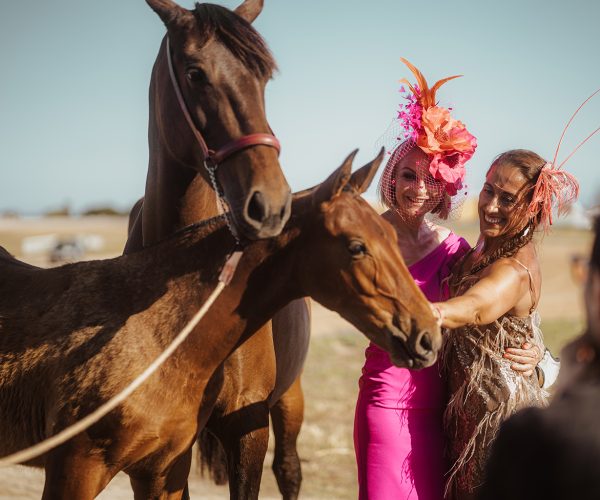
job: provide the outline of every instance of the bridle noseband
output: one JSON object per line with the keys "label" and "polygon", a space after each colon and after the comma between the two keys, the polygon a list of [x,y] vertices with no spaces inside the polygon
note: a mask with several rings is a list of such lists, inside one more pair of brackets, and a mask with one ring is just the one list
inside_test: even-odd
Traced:
{"label": "bridle noseband", "polygon": [[172,84],[180,107],[202,151],[205,166],[209,172],[216,170],[216,167],[226,159],[235,153],[250,147],[260,145],[271,147],[277,150],[279,155],[281,147],[279,141],[273,134],[261,133],[257,133],[245,135],[226,144],[219,149],[215,150],[209,149],[202,135],[192,119],[188,108],[183,97],[174,69],[172,60],[169,37],[166,45],[169,72]]}

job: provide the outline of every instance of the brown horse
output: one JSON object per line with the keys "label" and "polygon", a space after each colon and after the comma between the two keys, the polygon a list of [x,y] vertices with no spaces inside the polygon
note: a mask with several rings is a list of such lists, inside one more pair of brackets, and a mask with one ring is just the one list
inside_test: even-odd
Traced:
{"label": "brown horse", "polygon": [[[400,254],[393,229],[359,196],[371,181],[383,155],[350,176],[352,155],[321,185],[294,198],[293,216],[280,236],[248,244],[232,280],[180,349],[120,406],[90,428],[27,465],[45,466],[46,476],[43,499],[92,500],[121,469],[130,475],[136,498],[180,498],[187,479],[191,444],[209,417],[222,379],[222,361],[288,301],[308,295],[340,314],[386,351],[397,366],[427,366],[434,362],[441,340],[440,330],[427,301],[411,278]],[[8,454],[29,446],[71,425],[119,392],[163,350],[198,309],[215,286],[224,248],[232,250],[236,243],[221,217],[185,229],[163,242],[136,253],[109,260],[77,263],[51,269],[40,269],[20,263],[0,251],[0,403],[0,453]]]}
{"label": "brown horse", "polygon": [[[149,138],[149,165],[144,199],[136,204],[130,217],[130,231],[125,253],[136,251],[166,238],[182,227],[215,216],[219,211],[213,186],[203,166],[204,158],[203,142],[217,149],[245,134],[264,135],[270,131],[264,112],[264,86],[276,66],[260,35],[249,24],[261,13],[263,0],[246,0],[233,12],[215,5],[199,4],[193,12],[182,8],[170,0],[146,0],[165,23],[167,31],[156,60],[150,85]],[[309,307],[305,299],[293,302],[277,314],[273,323],[274,344],[269,323],[227,361],[225,386],[209,426],[227,449],[232,495],[244,498],[257,491],[268,440],[268,407],[271,407],[275,435],[276,452],[273,466],[281,489],[290,497],[298,493],[300,479],[300,462],[296,452],[295,442],[303,417],[303,401],[299,383],[292,384],[300,372],[306,356],[310,331]],[[252,239],[272,236],[278,232],[289,215],[288,189],[279,167],[275,147],[267,139],[265,144],[258,144],[230,156],[217,170],[217,180],[232,210],[233,222],[241,235]],[[166,37],[170,41],[175,78],[170,77]],[[234,416],[251,414],[252,427]],[[263,367],[275,366],[274,350],[278,357],[277,370],[272,373]],[[176,86],[181,87],[184,104],[177,97]],[[203,138],[197,139],[196,129],[202,130]]]}
{"label": "brown horse", "polygon": [[247,0],[233,12],[217,6],[207,4],[197,5],[195,11],[184,9],[171,0],[147,0],[148,5],[163,19],[167,29],[153,68],[149,95],[149,164],[144,199],[137,203],[133,213],[127,251],[133,251],[161,240],[175,229],[219,214],[213,186],[217,185],[229,206],[232,220],[239,234],[250,239],[269,237],[279,233],[289,216],[291,193],[278,162],[279,143],[273,135],[265,117],[264,102],[264,89],[276,66],[268,48],[250,23],[261,11],[263,0]]}

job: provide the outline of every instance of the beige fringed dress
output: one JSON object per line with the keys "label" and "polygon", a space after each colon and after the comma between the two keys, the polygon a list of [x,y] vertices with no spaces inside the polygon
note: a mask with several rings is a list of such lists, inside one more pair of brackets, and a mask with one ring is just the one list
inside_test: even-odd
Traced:
{"label": "beige fringed dress", "polygon": [[[529,406],[546,406],[548,393],[539,387],[537,376],[525,377],[510,368],[511,362],[503,358],[505,348],[510,347],[520,348],[525,341],[544,349],[539,315],[532,306],[529,317],[517,317],[506,314],[490,324],[481,326],[471,325],[446,331],[442,356],[442,368],[448,391],[449,399],[444,415],[444,430],[447,438],[449,462],[451,469],[447,476],[446,499],[458,500],[475,498],[484,478],[484,470],[490,448],[502,421],[521,408]],[[455,286],[454,295],[461,295],[478,280],[478,276],[465,276]],[[532,303],[535,304],[531,275],[525,266],[513,258],[516,262],[524,267],[529,274]]]}

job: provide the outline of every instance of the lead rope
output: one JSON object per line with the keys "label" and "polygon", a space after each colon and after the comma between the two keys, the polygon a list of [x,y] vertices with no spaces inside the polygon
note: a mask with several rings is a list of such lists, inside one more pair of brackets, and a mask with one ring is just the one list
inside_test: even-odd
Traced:
{"label": "lead rope", "polygon": [[227,226],[236,243],[236,248],[241,248],[241,243],[237,231],[231,222],[231,210],[221,190],[216,177],[216,172],[218,165],[211,166],[205,159],[204,165],[210,177],[211,183],[216,196],[216,202],[219,213],[224,215]]}
{"label": "lead rope", "polygon": [[219,276],[219,281],[214,290],[200,309],[166,348],[147,369],[129,384],[125,389],[78,422],[64,429],[55,435],[30,447],[0,459],[0,467],[18,464],[29,461],[47,452],[53,448],[63,443],[85,430],[98,421],[121,403],[153,374],[173,353],[177,348],[189,335],[206,313],[223,290],[231,281],[243,252],[238,250],[230,254]]}

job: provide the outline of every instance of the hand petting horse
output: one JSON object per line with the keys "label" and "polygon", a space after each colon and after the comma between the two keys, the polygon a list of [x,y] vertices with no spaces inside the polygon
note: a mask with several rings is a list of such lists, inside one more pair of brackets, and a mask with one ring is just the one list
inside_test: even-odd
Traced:
{"label": "hand petting horse", "polygon": [[[441,343],[441,333],[428,303],[414,283],[400,255],[393,229],[359,196],[369,185],[384,153],[351,176],[352,155],[323,184],[295,196],[292,217],[279,237],[248,243],[232,281],[180,348],[125,402],[87,430],[28,464],[46,467],[46,476],[43,499],[93,499],[121,469],[129,475],[137,498],[180,498],[189,472],[189,450],[199,430],[206,424],[219,391],[220,369],[226,357],[290,300],[308,295],[349,320],[372,341],[387,351],[395,364],[417,368],[432,365]],[[223,262],[223,249],[233,250],[236,243],[222,217],[185,228],[169,239],[138,252],[114,259],[77,263],[47,270],[28,266],[0,251],[0,422],[0,454],[7,455],[34,444],[77,422],[122,390],[160,354],[211,293]]]}

